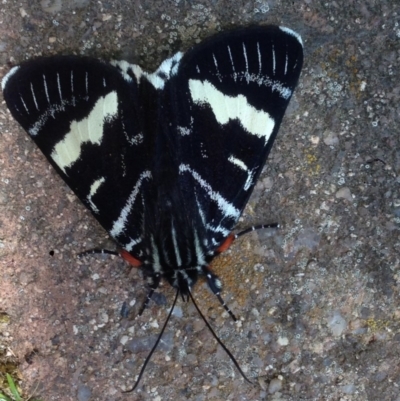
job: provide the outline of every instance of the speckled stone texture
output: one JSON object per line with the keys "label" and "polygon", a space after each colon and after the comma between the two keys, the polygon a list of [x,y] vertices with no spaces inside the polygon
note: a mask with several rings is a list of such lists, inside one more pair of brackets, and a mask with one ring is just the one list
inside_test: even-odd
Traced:
{"label": "speckled stone texture", "polygon": [[[239,226],[243,228],[252,224],[278,222],[281,228],[251,234],[238,240],[227,253],[215,260],[214,267],[224,283],[224,298],[240,320],[236,324],[230,320],[202,281],[193,291],[200,308],[255,385],[245,383],[231,362],[200,319],[193,305],[180,302],[150,363],[138,391],[125,396],[120,392],[131,387],[168,313],[175,292],[165,283],[141,318],[136,313],[147,291],[139,273],[117,258],[101,257],[76,258],[80,251],[98,246],[113,247],[112,242],[52,169],[1,103],[0,108],[0,308],[9,318],[0,321],[0,346],[10,358],[13,353],[20,361],[21,385],[26,395],[34,393],[44,401],[143,400],[233,400],[341,400],[400,401],[400,265],[399,261],[400,195],[400,3],[392,0],[200,1],[77,1],[73,0],[21,1],[2,0],[0,6],[0,78],[17,62],[40,55],[75,54],[122,58],[152,71],[166,57],[218,31],[235,26],[270,23],[287,25],[302,35],[305,47],[305,63],[298,87],[287,112],[271,154]],[[128,307],[123,318],[119,313],[125,301]]]}

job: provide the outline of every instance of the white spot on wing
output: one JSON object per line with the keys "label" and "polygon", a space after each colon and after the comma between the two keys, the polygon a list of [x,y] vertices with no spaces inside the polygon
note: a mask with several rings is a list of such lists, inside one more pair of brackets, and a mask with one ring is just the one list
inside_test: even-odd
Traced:
{"label": "white spot on wing", "polygon": [[92,200],[92,198],[96,193],[99,187],[105,182],[105,178],[103,177],[98,179],[93,182],[90,188],[90,191],[87,197],[87,201],[89,202],[91,208],[95,213],[99,213],[99,210]]}
{"label": "white spot on wing", "polygon": [[299,43],[300,43],[302,47],[303,45],[302,39],[300,35],[294,31],[286,27],[280,26],[280,30],[296,38]]}
{"label": "white spot on wing", "polygon": [[190,135],[191,133],[191,129],[186,127],[180,126],[178,126],[177,129],[180,135],[183,136]]}
{"label": "white spot on wing", "polygon": [[285,57],[285,64],[284,75],[288,74],[287,73],[288,61],[288,57],[289,57],[287,52],[287,48],[286,50]]}
{"label": "white spot on wing", "polygon": [[[206,217],[200,203],[196,196],[196,201],[200,217],[203,225],[206,229],[215,233],[220,233],[225,237],[226,237],[230,234],[230,230],[227,229],[221,225],[220,225],[216,227],[206,222]],[[208,246],[208,239],[204,237],[204,244],[207,248]],[[214,253],[214,250],[211,252]]]}
{"label": "white spot on wing", "polygon": [[30,87],[31,91],[34,102],[37,110],[39,111],[39,109],[36,97],[34,92],[33,85],[31,82]]}
{"label": "white spot on wing", "polygon": [[114,91],[98,99],[88,117],[80,121],[73,121],[70,125],[70,130],[61,141],[56,144],[52,153],[51,157],[54,161],[64,173],[66,168],[72,166],[79,158],[81,153],[81,149],[84,144],[88,142],[94,144],[100,145],[103,135],[104,123],[108,120],[113,118],[117,115],[118,109],[118,101],[116,92]]}
{"label": "white spot on wing", "polygon": [[17,72],[20,67],[19,66],[15,66],[4,76],[1,82],[2,91],[4,91],[6,87],[8,81],[12,76],[13,75]]}
{"label": "white spot on wing", "polygon": [[71,97],[72,104],[75,108],[76,104],[74,93],[74,83],[73,70],[71,70],[70,75],[71,92],[72,96]]}
{"label": "white spot on wing", "polygon": [[71,70],[70,75],[71,91],[72,95],[74,93],[74,89],[73,74],[73,70]]}
{"label": "white spot on wing", "polygon": [[249,170],[245,163],[241,160],[233,156],[230,156],[228,159],[228,161],[234,164],[240,168],[241,169],[247,172]]}
{"label": "white spot on wing", "polygon": [[245,163],[241,160],[231,155],[228,159],[228,161],[232,163],[247,173],[248,176],[244,186],[244,190],[248,190],[252,184],[253,182],[254,172],[250,170],[249,169]]}
{"label": "white spot on wing", "polygon": [[43,80],[45,92],[47,100],[50,106],[50,103],[51,105],[50,100],[48,90],[46,78],[44,74],[43,75]]}
{"label": "white spot on wing", "polygon": [[60,78],[59,73],[57,73],[57,83],[59,94],[60,100],[62,104],[63,101],[61,87]]}
{"label": "white spot on wing", "polygon": [[273,75],[275,75],[276,67],[276,63],[275,52],[274,45],[272,45],[272,49],[273,65]]}
{"label": "white spot on wing", "polygon": [[61,104],[53,103],[55,104],[49,104],[49,106],[40,117],[37,118],[35,122],[28,130],[28,131],[31,136],[35,136],[39,134],[41,130],[46,123],[49,118],[51,117],[55,119],[56,117],[56,113],[65,111],[65,106],[70,104],[75,105],[75,100],[74,96],[70,102],[64,100]]}
{"label": "white spot on wing", "polygon": [[[213,226],[209,224],[207,224],[207,229],[215,233],[219,233],[222,234],[223,237],[227,237],[230,233],[231,231],[221,225],[215,226]],[[215,242],[215,238],[213,242],[215,246],[216,244],[217,246],[218,242]]]}
{"label": "white spot on wing", "polygon": [[221,74],[220,74],[218,66],[217,60],[214,54],[212,55],[213,57],[214,64],[216,68],[216,75],[221,82],[222,82]]}
{"label": "white spot on wing", "polygon": [[237,119],[245,130],[249,133],[265,140],[265,143],[267,143],[276,123],[267,112],[256,109],[248,103],[246,97],[241,95],[230,97],[217,90],[209,81],[190,80],[189,85],[190,91],[193,101],[197,104],[210,106],[218,123],[222,125],[227,123],[231,120]]}
{"label": "white spot on wing", "polygon": [[257,42],[257,51],[258,55],[259,69],[259,73],[260,75],[262,71],[262,67],[261,54],[260,49],[259,42]]}
{"label": "white spot on wing", "polygon": [[88,73],[87,71],[85,74],[85,84],[86,94],[88,97],[89,93],[89,86],[88,88],[89,84]]}
{"label": "white spot on wing", "polygon": [[245,61],[246,69],[245,75],[247,82],[248,83],[249,83],[250,77],[249,77],[248,60],[246,48],[244,43],[242,43],[243,47],[243,52]]}
{"label": "white spot on wing", "polygon": [[137,198],[140,193],[140,188],[144,179],[151,179],[151,172],[147,170],[141,174],[132,191],[125,205],[121,211],[120,215],[117,220],[113,224],[113,226],[109,234],[115,238],[119,236],[125,230],[125,226],[129,215],[134,204]]}
{"label": "white spot on wing", "polygon": [[239,218],[240,212],[234,205],[229,202],[220,194],[212,189],[211,185],[206,182],[198,173],[185,164],[180,164],[179,169],[179,173],[189,172],[207,194],[210,198],[212,200],[217,203],[219,209],[221,210],[225,217],[229,217],[235,219]]}
{"label": "white spot on wing", "polygon": [[128,137],[126,133],[126,137],[128,141],[131,145],[138,145],[142,143],[144,139],[144,135],[141,133],[140,133],[130,138]]}
{"label": "white spot on wing", "polygon": [[166,82],[173,76],[177,74],[179,66],[180,61],[183,55],[183,52],[177,52],[176,54],[169,58],[163,61],[159,67],[155,72],[151,74],[145,73],[144,74],[148,81],[157,89],[162,90]]}
{"label": "white spot on wing", "polygon": [[150,74],[142,70],[139,66],[134,64],[130,64],[125,61],[112,61],[111,64],[119,68],[122,75],[126,81],[130,82],[132,79],[128,72],[132,72],[139,84],[142,77],[146,78],[156,89],[163,89],[166,81],[177,73],[179,66],[180,61],[183,55],[183,52],[178,52],[173,56],[163,61],[159,67],[155,72]]}
{"label": "white spot on wing", "polygon": [[135,246],[141,242],[143,240],[140,238],[136,238],[138,239],[131,239],[131,241],[127,244],[124,247],[125,250],[129,252],[131,252]]}
{"label": "white spot on wing", "polygon": [[227,46],[230,59],[232,67],[234,81],[236,82],[237,78],[237,73],[236,73],[234,64],[233,59],[231,52],[231,50],[229,46]]}
{"label": "white spot on wing", "polygon": [[23,98],[21,94],[20,97],[20,98],[23,105],[28,115],[29,114],[30,114],[26,104],[25,103],[24,99]]}
{"label": "white spot on wing", "polygon": [[128,71],[129,69],[134,73],[138,83],[143,72],[140,67],[136,65],[132,65],[127,62],[123,60],[119,61],[115,60],[111,60],[110,64],[118,68],[119,68],[120,72],[123,77],[127,82],[131,82],[132,78],[129,76]]}

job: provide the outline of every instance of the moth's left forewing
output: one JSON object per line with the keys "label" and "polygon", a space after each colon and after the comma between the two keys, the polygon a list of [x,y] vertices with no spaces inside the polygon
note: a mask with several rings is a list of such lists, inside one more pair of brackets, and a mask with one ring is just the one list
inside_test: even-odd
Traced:
{"label": "moth's left forewing", "polygon": [[213,228],[218,243],[234,226],[248,199],[274,141],[287,106],[299,78],[303,59],[302,43],[299,35],[286,28],[269,26],[241,29],[218,35],[195,47],[184,55],[180,63],[177,75],[171,84],[175,90],[172,95],[176,121],[176,134],[180,137],[185,151],[181,159],[181,172],[183,185],[190,185],[195,189],[196,199],[203,216],[213,216],[206,226]]}
{"label": "moth's left forewing", "polygon": [[[156,90],[150,84],[145,96],[141,91],[141,72],[140,67],[123,62],[113,65],[91,58],[72,56],[55,56],[30,60],[11,70],[2,82],[3,95],[14,118],[20,123],[64,180],[102,225],[124,248],[129,249],[138,243],[143,217],[143,188],[151,179],[148,155],[154,151],[152,147],[154,130],[147,129],[143,116],[145,107],[149,111],[156,100]],[[128,217],[135,221],[134,225],[129,224]]]}

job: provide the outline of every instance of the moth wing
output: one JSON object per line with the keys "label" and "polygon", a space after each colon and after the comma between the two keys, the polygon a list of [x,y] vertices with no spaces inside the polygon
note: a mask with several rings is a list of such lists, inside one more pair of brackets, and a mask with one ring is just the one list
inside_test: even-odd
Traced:
{"label": "moth wing", "polygon": [[241,29],[218,35],[200,44],[184,55],[175,78],[171,80],[172,104],[176,107],[174,112],[176,135],[180,136],[180,160],[179,165],[181,188],[188,188],[184,196],[193,196],[192,203],[197,204],[204,225],[214,245],[219,244],[232,230],[244,208],[273,144],[283,117],[300,75],[303,59],[303,48],[300,36],[287,28],[269,26]]}
{"label": "moth wing", "polygon": [[[150,108],[151,104],[145,101],[145,96],[154,96],[155,90],[152,86],[146,87],[139,85],[141,71],[139,67],[133,65],[128,73],[124,67],[128,63],[120,63],[117,67],[91,58],[68,56],[57,56],[28,61],[12,69],[2,81],[4,98],[13,116],[28,133],[67,184],[93,213],[103,227],[127,247],[134,245],[140,232],[143,204],[140,194],[141,190],[150,181],[149,158],[145,156],[152,152],[151,129],[145,137],[143,114],[144,105]],[[128,232],[125,229],[127,214],[138,224],[130,226]]]}

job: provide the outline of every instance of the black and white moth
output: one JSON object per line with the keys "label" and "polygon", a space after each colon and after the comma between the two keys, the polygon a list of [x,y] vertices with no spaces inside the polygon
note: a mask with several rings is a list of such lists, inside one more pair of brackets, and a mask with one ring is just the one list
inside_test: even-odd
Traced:
{"label": "black and white moth", "polygon": [[96,59],[74,56],[56,56],[28,61],[11,69],[2,81],[4,98],[13,116],[28,133],[64,180],[118,244],[119,254],[133,265],[142,269],[150,289],[145,306],[162,279],[167,280],[176,290],[175,304],[178,295],[193,299],[191,291],[199,276],[205,276],[210,288],[222,303],[220,279],[209,268],[210,262],[220,252],[228,248],[235,236],[232,232],[247,202],[271,148],[300,74],[303,58],[302,40],[298,34],[286,27],[264,26],[238,29],[219,34],[195,46],[184,54],[179,52],[164,61],[154,73],[147,73],[138,66],[122,61],[114,61],[109,64]]}

